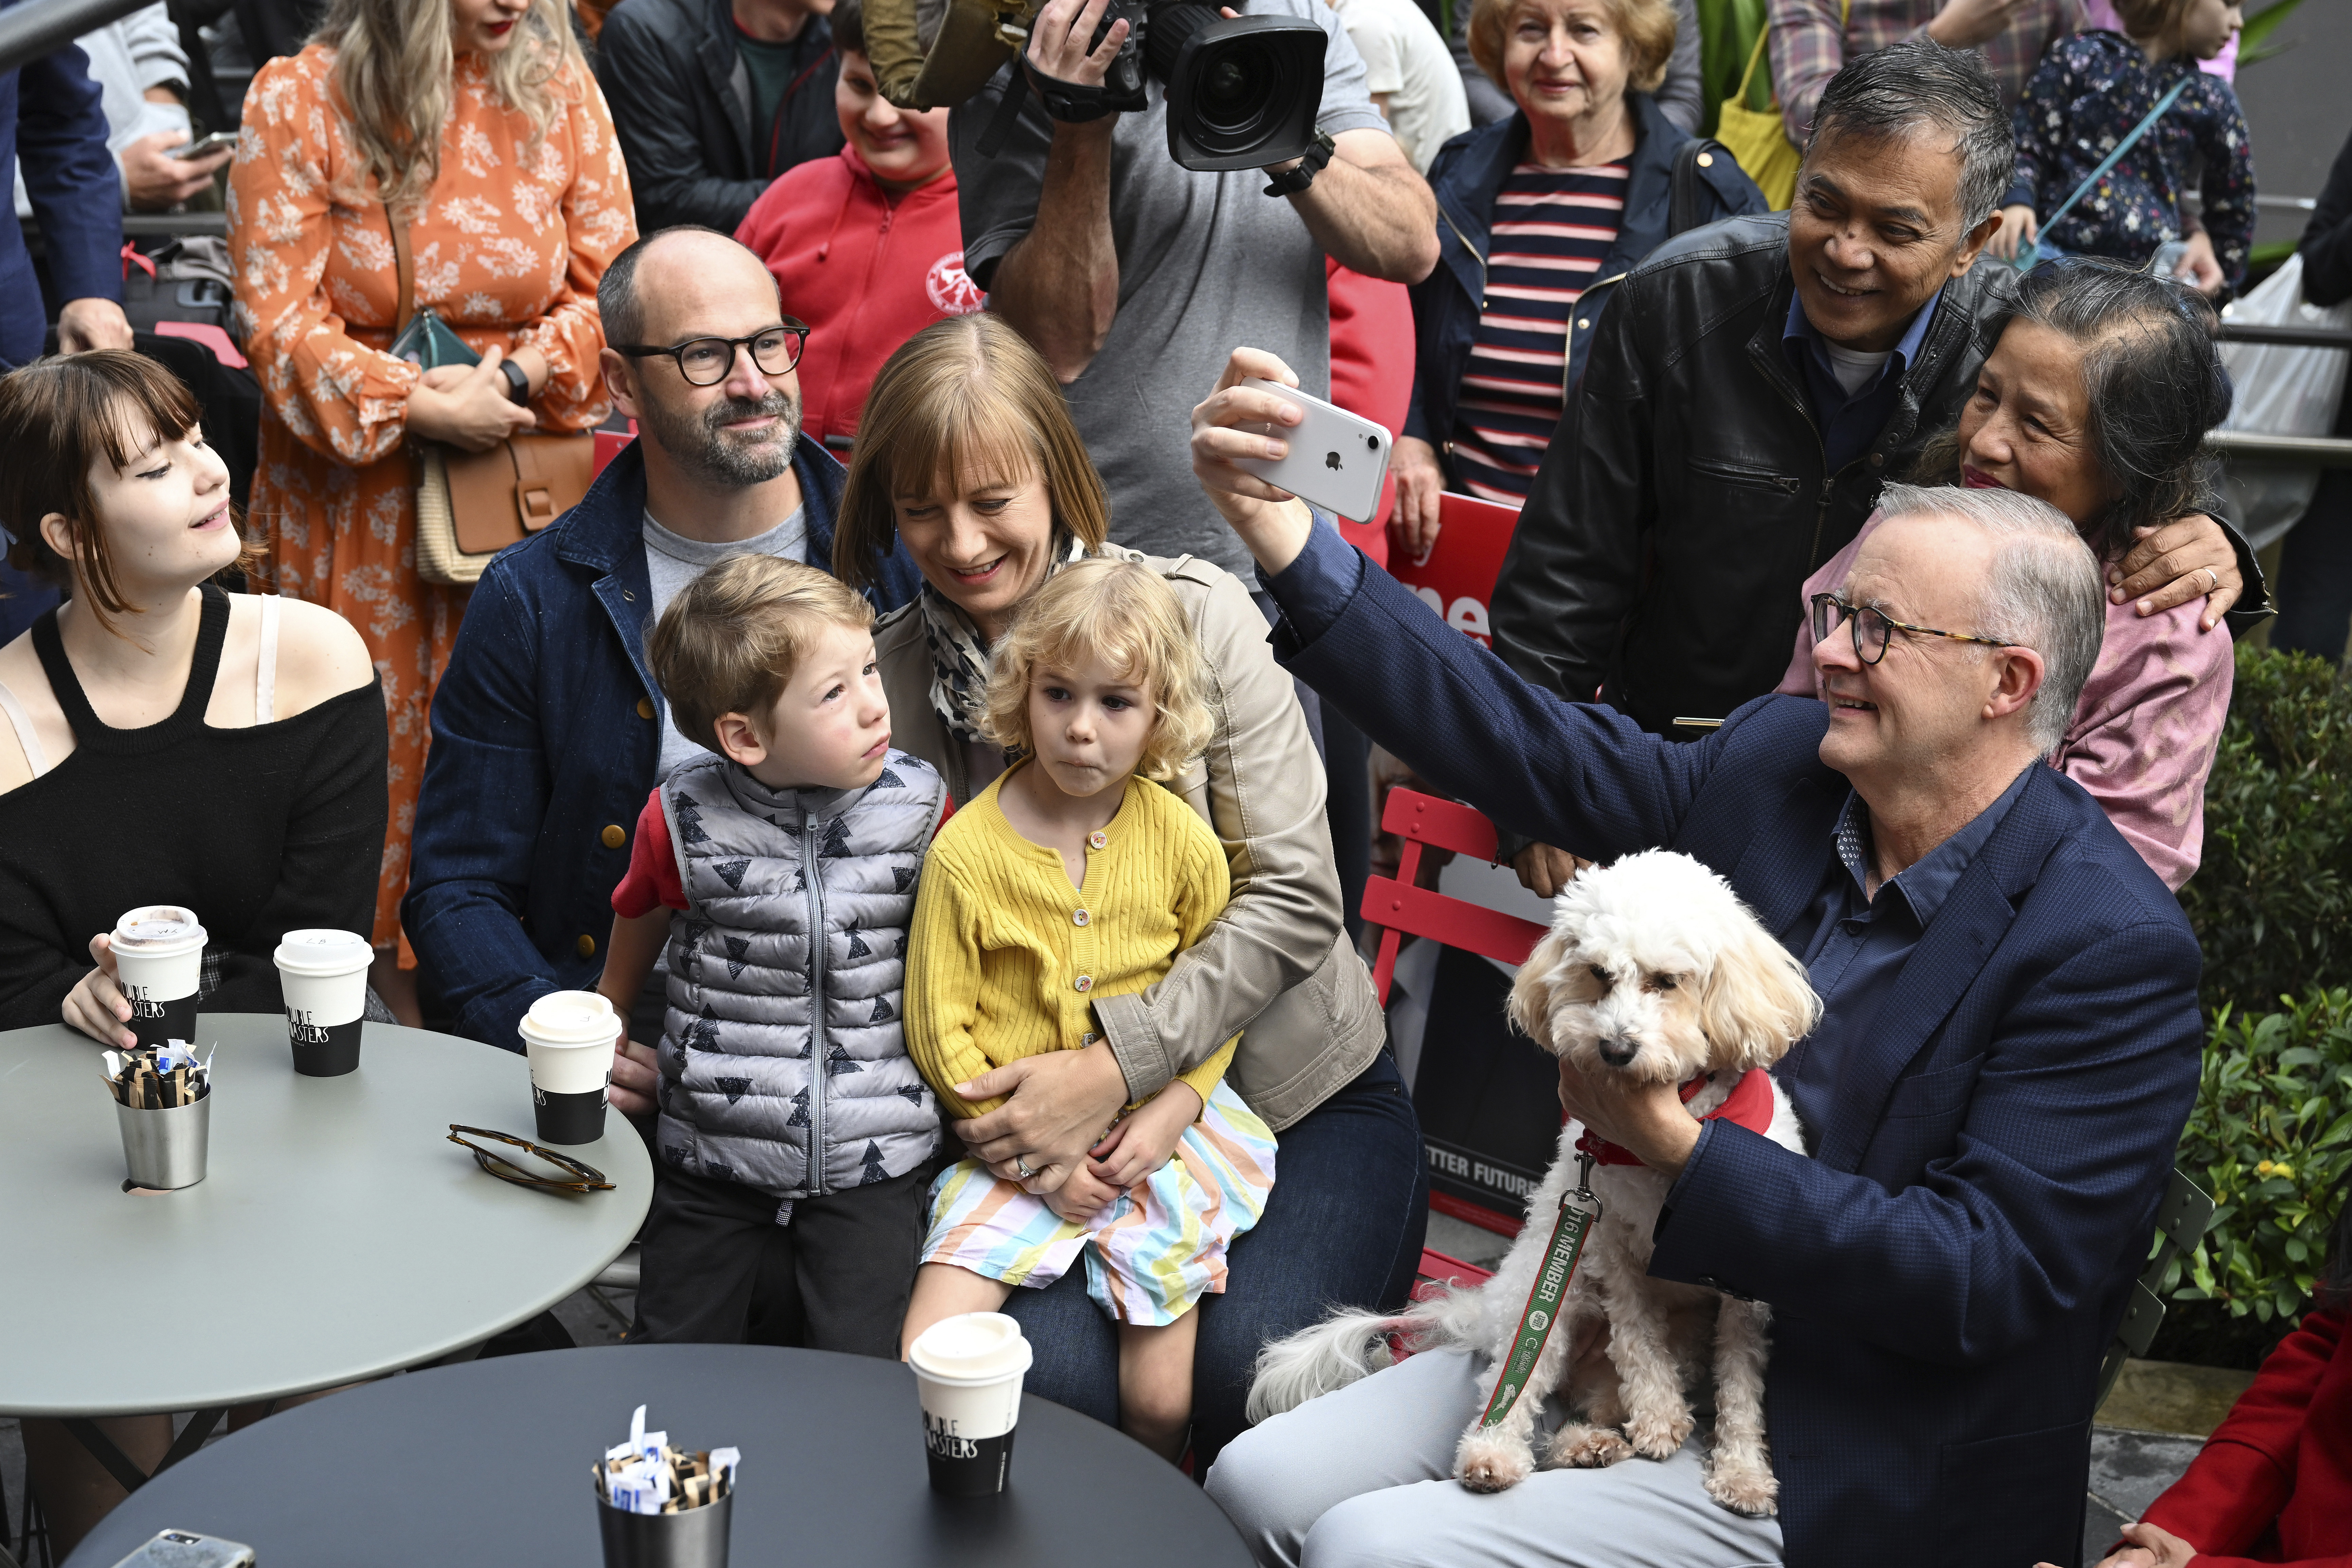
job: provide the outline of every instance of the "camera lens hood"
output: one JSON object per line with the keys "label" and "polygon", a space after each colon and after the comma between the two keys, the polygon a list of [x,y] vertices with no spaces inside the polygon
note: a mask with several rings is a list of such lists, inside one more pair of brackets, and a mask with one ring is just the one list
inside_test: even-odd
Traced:
{"label": "camera lens hood", "polygon": [[1221,19],[1206,6],[1189,4],[1155,8],[1148,47],[1153,73],[1166,84],[1168,152],[1179,165],[1199,172],[1221,172],[1261,167],[1303,156],[1314,142],[1321,101],[1327,35],[1315,22],[1292,17],[1251,16]]}

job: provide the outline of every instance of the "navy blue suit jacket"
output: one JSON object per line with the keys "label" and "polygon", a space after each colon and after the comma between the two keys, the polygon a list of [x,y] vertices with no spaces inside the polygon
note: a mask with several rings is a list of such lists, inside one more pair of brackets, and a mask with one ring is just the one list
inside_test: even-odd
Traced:
{"label": "navy blue suit jacket", "polygon": [[[39,222],[58,301],[92,297],[120,300],[121,188],[108,141],[100,86],[89,76],[87,56],[70,44],[0,77],[0,171],[20,160],[29,198]],[[31,361],[40,354],[46,326],[41,297],[13,204],[0,205],[0,372]],[[16,0],[0,0],[1,10]]]}
{"label": "navy blue suit jacket", "polygon": [[[2199,947],[2176,901],[2078,785],[2040,766],[1924,932],[1868,1037],[1843,1042],[1833,1115],[1806,1131],[1810,1161],[1734,1125],[1710,1123],[1659,1226],[1653,1276],[1723,1286],[1774,1308],[1767,1414],[1790,1563],[2010,1568],[2078,1560],[2096,1370],[2143,1260],[2200,1072]],[[1523,680],[1380,571],[1371,570],[1328,628],[1279,628],[1276,649],[1292,670],[1432,783],[1513,828],[1603,859],[1657,846],[1689,853],[1721,873],[1785,944],[1802,945],[1848,782],[1817,759],[1827,710],[1813,700],[1769,696],[1741,707],[1713,735],[1689,745],[1660,741],[1607,708],[1569,704]]]}

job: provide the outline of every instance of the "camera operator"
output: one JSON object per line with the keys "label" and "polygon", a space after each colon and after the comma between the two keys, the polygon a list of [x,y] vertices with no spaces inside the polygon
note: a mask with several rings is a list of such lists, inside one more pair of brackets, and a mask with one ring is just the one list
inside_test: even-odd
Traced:
{"label": "camera operator", "polygon": [[[1363,62],[1332,11],[1313,0],[1260,0],[1251,13],[1317,22],[1327,35],[1318,125],[1331,145],[1263,170],[1202,174],[1179,166],[1167,150],[1167,100],[1157,79],[1146,82],[1148,108],[1076,122],[1055,119],[1013,68],[953,110],[950,129],[969,274],[991,293],[991,305],[1037,348],[1066,390],[1076,423],[1111,495],[1111,538],[1156,556],[1196,555],[1246,574],[1249,560],[1199,498],[1189,469],[1190,408],[1198,385],[1213,383],[1232,342],[1267,346],[1299,374],[1302,391],[1328,397],[1328,320],[1325,255],[1373,278],[1418,282],[1438,259],[1434,200],[1368,97]],[[1034,22],[1026,57],[1038,75],[1083,89],[1100,87],[1131,25],[1122,16],[1090,52],[1108,0],[1049,0]],[[990,158],[978,148],[1009,82],[1028,98],[1001,152]]]}

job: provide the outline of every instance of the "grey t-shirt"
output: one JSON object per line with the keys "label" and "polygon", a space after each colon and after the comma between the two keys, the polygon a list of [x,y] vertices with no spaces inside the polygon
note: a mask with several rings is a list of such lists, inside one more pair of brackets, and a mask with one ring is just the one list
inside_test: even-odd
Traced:
{"label": "grey t-shirt", "polygon": [[[677,595],[701,571],[724,560],[749,553],[772,555],[806,563],[807,538],[804,511],[797,509],[777,527],[746,540],[719,543],[689,540],[665,528],[647,512],[642,529],[653,603],[646,623],[648,632]],[[709,754],[707,748],[684,737],[672,722],[665,701],[660,718],[661,741],[656,784],[667,780],[677,767]]]}
{"label": "grey t-shirt", "polygon": [[[1256,168],[1220,174],[1186,171],[1168,155],[1164,94],[1148,79],[1148,110],[1119,116],[1113,133],[1110,220],[1119,263],[1118,310],[1099,354],[1066,390],[1076,426],[1110,493],[1112,541],[1154,555],[1194,554],[1244,574],[1250,557],[1198,489],[1189,455],[1191,409],[1210,392],[1234,346],[1249,345],[1279,354],[1312,395],[1329,395],[1329,330],[1324,254],[1288,199],[1264,195],[1267,177]],[[976,148],[1008,81],[1010,68],[950,114],[950,128],[968,272],[985,288],[999,259],[1029,231],[1035,218],[1053,129],[1034,92],[999,155],[987,159]],[[1314,20],[1328,36],[1319,127],[1332,134],[1387,126],[1366,92],[1363,62],[1332,10],[1315,0],[1252,0],[1246,13]]]}

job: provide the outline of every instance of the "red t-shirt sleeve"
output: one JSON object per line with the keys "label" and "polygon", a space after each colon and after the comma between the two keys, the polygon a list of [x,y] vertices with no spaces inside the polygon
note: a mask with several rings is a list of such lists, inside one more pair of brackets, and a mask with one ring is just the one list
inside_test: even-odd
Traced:
{"label": "red t-shirt sleeve", "polygon": [[651,792],[637,821],[628,870],[611,896],[614,912],[626,919],[640,918],[659,905],[682,911],[688,908],[657,788]]}

